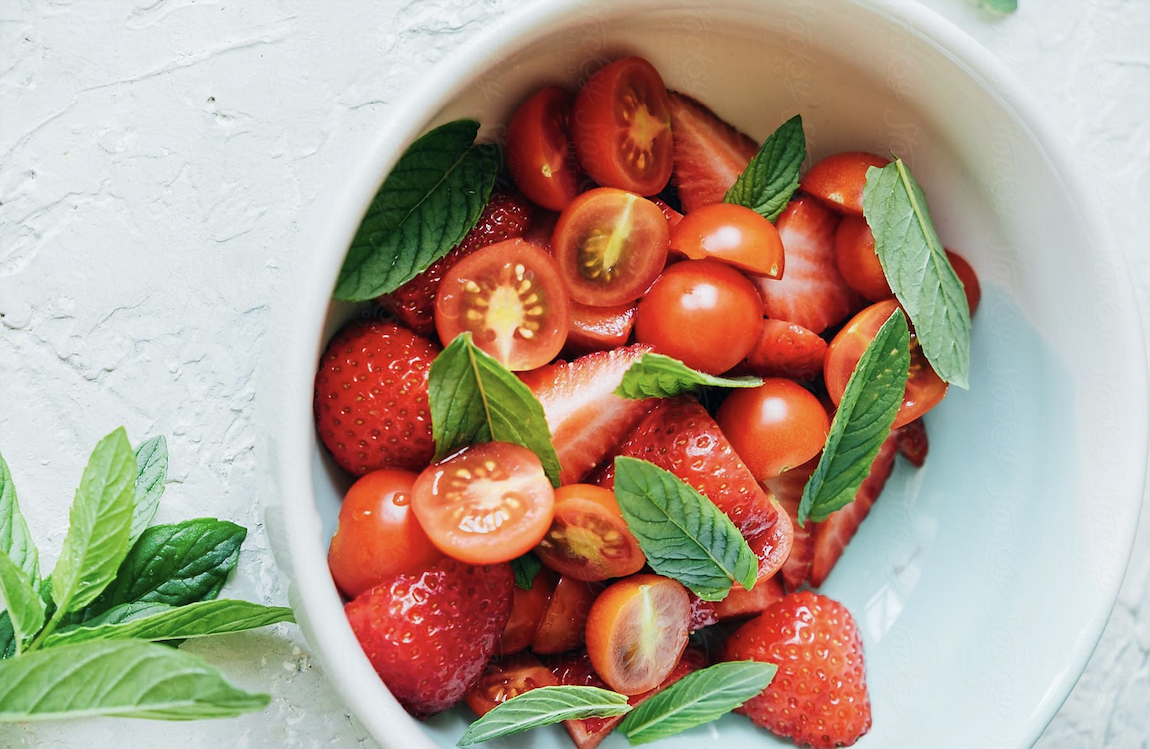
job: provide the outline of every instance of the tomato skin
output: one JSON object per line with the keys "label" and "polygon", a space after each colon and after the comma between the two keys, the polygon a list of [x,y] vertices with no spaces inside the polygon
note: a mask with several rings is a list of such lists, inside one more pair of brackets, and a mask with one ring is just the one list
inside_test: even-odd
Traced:
{"label": "tomato skin", "polygon": [[866,172],[872,166],[881,168],[888,164],[889,160],[874,154],[863,152],[842,152],[827,157],[814,164],[811,168],[800,180],[800,189],[816,197],[840,213],[857,216],[863,216],[862,195],[866,180]]}
{"label": "tomato skin", "polygon": [[717,203],[700,207],[685,215],[675,226],[670,235],[670,247],[692,259],[709,258],[725,262],[749,273],[779,279],[784,273],[784,250],[778,231],[772,223],[752,209],[733,204]]}
{"label": "tomato skin", "polygon": [[469,708],[478,716],[482,716],[498,705],[529,690],[545,686],[556,686],[560,683],[553,673],[530,653],[520,653],[509,657],[493,659],[487,666],[475,685],[464,699]]}
{"label": "tomato skin", "polygon": [[658,276],[666,261],[669,238],[668,224],[658,206],[637,194],[610,187],[599,187],[581,194],[560,214],[552,239],[552,252],[573,301],[592,306],[611,306],[629,303],[640,297]]}
{"label": "tomato skin", "polygon": [[433,544],[446,554],[460,561],[480,565],[509,561],[524,554],[537,544],[550,525],[555,494],[537,456],[526,448],[511,443],[491,442],[469,446],[421,472],[412,489],[412,509]]}
{"label": "tomato skin", "polygon": [[689,367],[712,374],[721,374],[737,364],[754,348],[762,325],[762,302],[752,283],[736,269],[724,263],[710,259],[682,261],[667,268],[639,303],[634,329],[636,341],[653,346],[657,352],[679,359]]}
{"label": "tomato skin", "polygon": [[[896,299],[874,303],[854,316],[834,338],[829,346],[824,366],[824,377],[829,396],[835,405],[839,404],[848,381],[863,353],[882,325],[899,305]],[[910,349],[911,358],[909,375],[903,402],[899,409],[892,428],[898,428],[912,421],[928,411],[941,401],[949,385],[937,375],[926,359],[912,330]]]}
{"label": "tomato skin", "polygon": [[812,393],[792,380],[781,378],[767,378],[760,387],[735,390],[729,394],[716,415],[716,421],[736,452],[751,471],[757,481],[763,482],[809,460],[822,450],[830,427],[830,421],[823,406]]}
{"label": "tomato skin", "polygon": [[620,188],[642,195],[655,195],[667,185],[672,171],[672,141],[669,97],[660,74],[650,63],[639,57],[628,57],[608,64],[590,77],[577,94],[571,116],[571,132],[577,159],[589,176],[601,185]]}
{"label": "tomato skin", "polygon": [[506,139],[506,157],[508,168],[515,183],[526,197],[534,203],[549,210],[562,211],[579,192],[577,166],[569,132],[569,124],[574,94],[558,86],[548,86],[536,92],[516,109],[507,126]]}
{"label": "tomato skin", "polygon": [[395,469],[380,469],[362,476],[348,490],[341,505],[337,529],[331,540],[328,556],[329,567],[338,588],[349,598],[354,598],[385,580],[405,572],[413,572],[434,564],[444,555],[427,537],[411,510],[412,487],[417,477],[417,473]]}
{"label": "tomato skin", "polygon": [[555,504],[552,524],[535,550],[536,556],[548,567],[568,577],[589,582],[600,581],[636,573],[645,565],[646,559],[625,521],[612,491],[592,484],[571,484],[555,490]]}
{"label": "tomato skin", "polygon": [[495,651],[495,655],[508,655],[526,649],[531,643],[558,581],[558,576],[549,569],[539,569],[529,590],[525,590],[516,585],[513,590],[513,599],[510,617]]}
{"label": "tomato skin", "polygon": [[626,345],[632,331],[638,303],[633,302],[606,307],[600,307],[571,302],[572,317],[565,346],[565,350],[581,355],[595,351],[608,351]]}
{"label": "tomato skin", "polygon": [[584,643],[586,623],[593,604],[602,589],[600,584],[580,581],[561,575],[531,643],[531,650],[539,654],[557,654],[580,647]]}
{"label": "tomato skin", "polygon": [[835,241],[835,258],[837,267],[848,285],[869,301],[875,302],[894,297],[876,252],[874,237],[865,219],[860,216],[845,216],[836,230]]}
{"label": "tomato skin", "polygon": [[959,279],[963,284],[970,315],[973,316],[979,304],[981,297],[981,287],[976,273],[970,263],[962,256],[957,253],[947,249],[946,254]]}

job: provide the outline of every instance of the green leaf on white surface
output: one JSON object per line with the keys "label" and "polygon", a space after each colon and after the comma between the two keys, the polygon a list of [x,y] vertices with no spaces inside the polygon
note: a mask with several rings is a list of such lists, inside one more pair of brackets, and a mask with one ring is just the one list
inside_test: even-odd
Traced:
{"label": "green leaf on white surface", "polygon": [[1015,12],[1018,8],[1018,0],[981,0],[983,6],[997,13],[1004,14]]}
{"label": "green leaf on white surface", "polygon": [[168,452],[165,438],[161,435],[148,440],[136,450],[137,474],[135,487],[136,497],[129,538],[129,546],[133,545],[153,519],[158,509],[160,499],[163,494],[168,465]]}
{"label": "green leaf on white surface", "polygon": [[757,153],[725,195],[724,201],[753,209],[773,223],[783,211],[799,184],[800,167],[806,156],[806,143],[800,114],[796,115],[779,127],[762,145]]}
{"label": "green leaf on white surface", "polygon": [[730,378],[715,376],[692,369],[677,359],[656,353],[646,353],[628,368],[614,394],[630,399],[667,398],[698,390],[703,387],[736,388],[746,388],[757,387],[763,384],[763,379],[751,376]]}
{"label": "green leaf on white surface", "polygon": [[500,704],[474,722],[457,742],[457,746],[463,747],[571,719],[619,716],[631,710],[625,695],[594,687],[582,686],[546,686],[530,690]]}
{"label": "green leaf on white surface", "polygon": [[45,622],[45,607],[27,575],[4,551],[0,549],[0,604],[9,616],[12,628],[15,651],[19,655],[23,645],[40,631]]}
{"label": "green leaf on white surface", "polygon": [[4,552],[27,576],[34,588],[38,589],[40,584],[38,554],[37,549],[18,505],[15,486],[5,459],[0,454],[0,552]]}

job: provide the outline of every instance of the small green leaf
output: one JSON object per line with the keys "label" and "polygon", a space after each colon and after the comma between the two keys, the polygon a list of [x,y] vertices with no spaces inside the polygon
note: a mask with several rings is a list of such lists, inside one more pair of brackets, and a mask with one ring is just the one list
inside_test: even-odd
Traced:
{"label": "small green leaf", "polygon": [[777,670],[776,664],[751,661],[737,661],[717,664],[688,674],[670,686],[640,703],[618,726],[632,745],[642,744],[670,736],[717,719],[761,693],[771,682]]}
{"label": "small green leaf", "polygon": [[535,578],[542,566],[541,561],[533,554],[529,552],[511,561],[516,586],[521,589],[526,590],[530,590],[533,586]]}
{"label": "small green leaf", "polygon": [[15,487],[8,466],[0,455],[0,551],[6,554],[27,576],[34,588],[38,589],[40,585],[38,552],[18,505]]}
{"label": "small green leaf", "polygon": [[758,560],[732,521],[709,500],[669,472],[643,460],[620,456],[615,459],[615,494],[624,517],[654,572],[679,581],[702,599],[711,601],[725,599],[733,582],[741,583],[748,591],[754,585],[758,570]]}
{"label": "small green leaf", "polygon": [[11,618],[7,610],[0,611],[0,660],[11,658],[17,654],[16,641],[16,637]]}
{"label": "small green leaf", "polygon": [[129,547],[136,541],[155,516],[164,487],[168,465],[168,452],[165,438],[161,435],[144,442],[136,451],[137,475],[135,487],[136,497],[129,539]]}
{"label": "small green leaf", "polygon": [[440,126],[415,141],[399,159],[370,205],[351,244],[335,289],[334,298],[349,301],[364,301],[395,290],[447,254],[477,222],[489,198],[500,165],[499,148],[492,144],[478,144],[474,142],[480,123],[470,120],[457,120]]}
{"label": "small green leaf", "polygon": [[514,443],[531,450],[538,456],[549,479],[554,486],[559,486],[560,467],[542,407],[525,384],[493,358],[475,346],[470,333],[458,335],[436,358],[430,368],[428,385],[433,437],[436,445],[435,460],[439,460],[468,445],[493,441]]}
{"label": "small green leaf", "polygon": [[688,367],[679,360],[661,354],[647,353],[628,367],[621,383],[614,393],[624,398],[641,399],[650,397],[667,398],[694,391],[703,387],[744,388],[759,387],[764,381],[757,377],[724,378],[697,371]]}
{"label": "small green leaf", "polygon": [[457,746],[463,747],[567,720],[594,717],[611,717],[625,714],[631,709],[625,695],[594,687],[576,686],[547,686],[530,690],[500,704],[474,722],[457,742]]}
{"label": "small green leaf", "polygon": [[806,145],[801,116],[796,115],[779,127],[763,144],[755,156],[725,195],[724,202],[740,205],[753,209],[772,222],[781,214],[799,184],[800,167],[806,156]]}
{"label": "small green leaf", "polygon": [[798,523],[803,526],[808,518],[818,522],[850,503],[867,475],[882,444],[888,435],[903,399],[909,366],[909,332],[901,309],[896,308],[882,326],[863,354],[848,382],[831,425],[818,465],[804,488],[797,514]]}
{"label": "small green leaf", "polygon": [[981,0],[982,4],[989,9],[997,13],[1004,14],[1015,12],[1018,7],[1018,0]]}
{"label": "small green leaf", "polygon": [[875,249],[889,285],[909,317],[924,355],[942,379],[963,388],[968,388],[970,360],[970,317],[964,289],[947,256],[933,224],[923,191],[901,159],[897,158],[884,168],[868,168],[863,197],[864,215],[875,239]]}
{"label": "small green leaf", "polygon": [[4,551],[0,549],[0,603],[6,608],[13,630],[13,637],[16,654],[20,654],[23,643],[35,636],[45,624],[45,606],[25,573]]}
{"label": "small green leaf", "polygon": [[131,641],[115,642],[92,641],[86,643],[43,650],[0,662],[0,722],[19,722],[104,716],[181,720],[230,717],[263,709],[270,701],[269,695],[248,693],[229,684],[219,672],[199,657],[156,644]]}

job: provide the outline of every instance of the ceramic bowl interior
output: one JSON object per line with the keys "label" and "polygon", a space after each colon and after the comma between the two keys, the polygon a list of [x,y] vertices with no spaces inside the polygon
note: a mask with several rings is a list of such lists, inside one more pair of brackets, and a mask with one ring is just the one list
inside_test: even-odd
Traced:
{"label": "ceramic bowl interior", "polygon": [[[1023,93],[982,48],[916,4],[891,0],[711,0],[707,2],[567,0],[542,4],[507,18],[419,82],[404,104],[390,109],[374,150],[353,175],[339,175],[325,205],[317,206],[305,234],[317,252],[297,273],[289,304],[281,305],[268,358],[277,362],[262,396],[278,492],[267,513],[277,550],[292,579],[292,603],[325,668],[361,721],[385,747],[452,747],[471,716],[462,709],[419,724],[406,716],[383,687],[355,642],[324,561],[346,479],[316,447],[311,418],[311,388],[316,361],[327,336],[355,311],[328,303],[342,257],[365,207],[403,147],[432,126],[462,116],[483,122],[482,138],[497,139],[513,108],[536,88],[549,83],[575,84],[607,60],[634,53],[648,57],[671,87],[689,93],[759,140],[796,112],[802,114],[811,158],[843,150],[893,151],[906,160],[926,190],[943,243],[968,257],[980,275],[984,298],[974,322],[970,391],[953,390],[928,419],[930,458],[920,471],[900,464],[876,506],[822,590],[854,611],[864,638],[875,725],[859,747],[1024,747],[1033,742],[1066,696],[1097,642],[1115,598],[1131,545],[1147,456],[1146,374],[1137,319],[1119,252],[1102,244],[1089,199]],[[785,746],[737,715],[662,743],[671,748]],[[508,747],[569,747],[560,727],[499,743]],[[603,747],[628,745],[615,735]]]}

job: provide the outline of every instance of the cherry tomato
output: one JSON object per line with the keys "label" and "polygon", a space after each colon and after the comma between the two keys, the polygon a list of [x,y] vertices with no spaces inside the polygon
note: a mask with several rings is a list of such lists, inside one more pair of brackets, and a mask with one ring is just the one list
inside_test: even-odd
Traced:
{"label": "cherry tomato", "polygon": [[689,635],[690,605],[687,589],[672,579],[650,574],[639,574],[614,583],[601,593],[593,605],[587,621],[586,642],[588,655],[597,673],[612,689],[623,694],[633,695],[655,688],[673,671],[686,647]]}
{"label": "cherry tomato", "polygon": [[414,483],[412,509],[431,541],[447,555],[469,564],[490,564],[509,561],[524,554],[537,544],[550,525],[554,499],[554,492],[537,456],[526,448],[511,443],[491,442],[471,446],[424,470]]}
{"label": "cherry tomato", "polygon": [[634,301],[644,293],[662,270],[666,260],[669,234],[667,222],[658,206],[639,195],[615,188],[603,187],[590,190],[577,197],[559,216],[552,239],[552,251],[572,299],[583,304],[595,306],[612,306]]}
{"label": "cherry tomato", "polygon": [[870,301],[874,302],[890,299],[893,295],[876,252],[874,237],[865,219],[860,216],[845,216],[836,230],[835,241],[835,256],[836,264],[845,281],[851,288]]}
{"label": "cherry tomato", "polygon": [[800,325],[782,320],[766,319],[763,323],[758,341],[746,358],[745,369],[755,375],[762,377],[784,377],[806,381],[822,374],[827,342],[818,335]]}
{"label": "cherry tomato", "polygon": [[520,651],[528,647],[531,643],[558,581],[558,576],[549,569],[540,569],[535,576],[531,588],[526,590],[516,585],[513,590],[513,600],[511,614],[495,650],[496,655],[506,655]]}
{"label": "cherry tomato", "polygon": [[963,284],[970,315],[973,315],[979,304],[981,296],[980,282],[972,266],[964,257],[948,249],[946,254],[959,279]]}
{"label": "cherry tomato", "polygon": [[[871,305],[855,315],[834,338],[829,346],[824,367],[824,376],[828,393],[836,407],[840,401],[849,379],[867,346],[899,304],[893,299]],[[944,397],[948,386],[935,372],[926,359],[912,330],[911,334],[909,375],[903,402],[895,418],[893,429],[905,425],[931,409]]]}
{"label": "cherry tomato", "polygon": [[594,351],[606,351],[625,346],[633,328],[637,304],[633,302],[606,307],[598,307],[571,302],[572,316],[565,348],[580,355]]}
{"label": "cherry tomato", "polygon": [[529,690],[545,686],[559,686],[556,676],[535,657],[528,653],[519,653],[510,657],[493,659],[488,664],[476,684],[464,699],[469,708],[478,716],[482,716],[498,705]]}
{"label": "cherry tomato", "polygon": [[449,269],[441,283],[435,305],[435,321],[438,334],[445,345],[462,332],[471,332],[476,345],[513,371],[532,369],[549,362],[562,350],[570,322],[570,308],[566,292],[555,262],[547,252],[521,239],[512,239],[487,246],[465,257]]}
{"label": "cherry tomato", "polygon": [[733,390],[717,412],[716,421],[736,452],[759,482],[763,482],[807,461],[822,450],[830,427],[830,421],[822,404],[812,393],[792,380],[781,378],[767,378],[760,387]]}
{"label": "cherry tomato", "polygon": [[668,184],[672,167],[672,140],[669,98],[662,78],[650,63],[640,57],[628,57],[609,64],[592,75],[583,86],[575,99],[571,119],[571,132],[578,160],[590,177],[601,185],[621,188],[642,195],[655,195]]}
{"label": "cherry tomato", "polygon": [[412,487],[417,477],[414,472],[392,469],[380,469],[364,475],[350,487],[340,508],[337,529],[331,540],[328,556],[330,570],[339,589],[349,598],[353,598],[393,576],[431,566],[442,557],[442,552],[431,542],[411,511]]}
{"label": "cherry tomato", "polygon": [[554,211],[561,211],[579,193],[577,167],[569,132],[570,113],[574,97],[572,93],[557,86],[549,86],[538,91],[517,108],[507,126],[506,139],[506,156],[508,168],[515,183],[524,195],[535,204]]}
{"label": "cherry tomato", "polygon": [[599,581],[636,573],[645,565],[646,559],[623,517],[613,492],[604,488],[588,484],[573,484],[556,489],[553,520],[535,552],[544,565],[568,577],[585,581]]}
{"label": "cherry tomato", "polygon": [[700,207],[685,215],[675,226],[670,235],[670,247],[692,259],[709,258],[725,262],[749,273],[780,279],[784,269],[784,249],[778,232],[772,223],[752,209],[733,204],[717,203]]}
{"label": "cherry tomato", "polygon": [[638,342],[650,344],[660,353],[679,359],[689,367],[712,374],[721,374],[741,361],[756,344],[762,323],[762,301],[752,283],[735,268],[714,260],[688,260],[669,266],[639,303],[635,326],[635,337]]}
{"label": "cherry tomato", "polygon": [[561,653],[581,646],[584,642],[586,622],[594,602],[602,589],[601,585],[561,576],[537,629],[531,645],[533,651],[540,654],[552,654]]}
{"label": "cherry tomato", "polygon": [[862,152],[844,152],[829,156],[816,163],[800,180],[800,189],[818,198],[840,213],[858,216],[862,216],[862,195],[866,180],[866,172],[872,166],[883,168],[890,160],[873,154]]}

